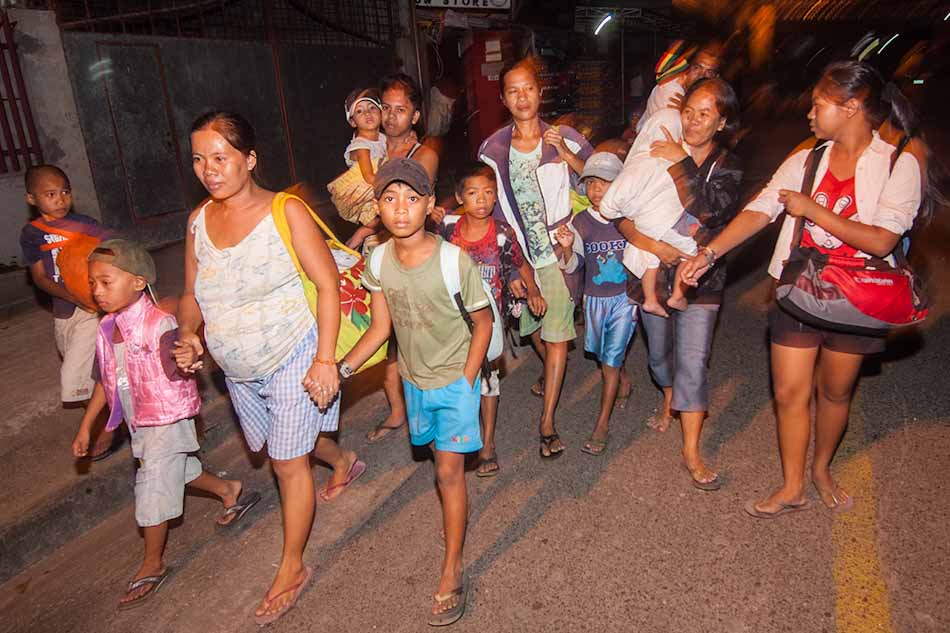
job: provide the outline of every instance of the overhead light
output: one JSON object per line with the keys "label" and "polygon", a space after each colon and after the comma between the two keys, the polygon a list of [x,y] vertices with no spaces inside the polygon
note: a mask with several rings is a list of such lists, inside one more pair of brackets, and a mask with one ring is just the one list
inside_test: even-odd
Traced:
{"label": "overhead light", "polygon": [[921,79],[914,79],[913,81],[913,85],[923,85],[925,82],[925,80]]}
{"label": "overhead light", "polygon": [[602,29],[614,16],[610,13],[606,13],[597,26],[594,31],[594,36],[599,35],[599,33]]}
{"label": "overhead light", "polygon": [[947,12],[949,13],[945,16],[944,21],[948,21],[946,20],[950,19],[950,12]]}
{"label": "overhead light", "polygon": [[877,54],[880,55],[889,44],[895,39],[899,36],[899,33],[896,33],[889,39],[887,41],[881,48],[878,52]]}

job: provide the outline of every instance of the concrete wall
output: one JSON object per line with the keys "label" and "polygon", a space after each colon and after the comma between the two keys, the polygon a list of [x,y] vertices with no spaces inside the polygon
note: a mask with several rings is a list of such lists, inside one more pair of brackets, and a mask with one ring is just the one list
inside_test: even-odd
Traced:
{"label": "concrete wall", "polygon": [[[76,209],[94,217],[99,217],[99,206],[88,161],[59,31],[54,13],[46,11],[6,9],[10,19],[16,23],[14,34],[25,84],[45,161],[59,165],[70,176]],[[0,174],[0,265],[9,266],[19,263],[20,251],[18,241],[20,227],[30,219],[29,209],[24,200],[23,172]],[[8,285],[9,281],[0,280],[0,286]]]}

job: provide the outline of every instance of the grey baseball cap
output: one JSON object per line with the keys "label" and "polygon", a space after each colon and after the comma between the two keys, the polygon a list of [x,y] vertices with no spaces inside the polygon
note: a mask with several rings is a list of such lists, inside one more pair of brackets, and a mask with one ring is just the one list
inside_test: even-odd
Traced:
{"label": "grey baseball cap", "polygon": [[581,176],[581,180],[591,177],[597,177],[609,182],[615,180],[621,172],[623,168],[623,163],[613,152],[596,152],[589,157],[586,162]]}
{"label": "grey baseball cap", "polygon": [[425,196],[432,196],[434,192],[428,174],[422,165],[414,160],[406,158],[397,158],[385,163],[376,174],[374,182],[374,193],[377,200],[381,197],[383,191],[393,182],[402,182],[408,185],[419,194]]}

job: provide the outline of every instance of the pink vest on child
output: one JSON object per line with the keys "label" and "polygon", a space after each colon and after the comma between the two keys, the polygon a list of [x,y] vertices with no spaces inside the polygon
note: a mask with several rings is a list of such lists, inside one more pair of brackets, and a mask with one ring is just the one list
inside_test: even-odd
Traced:
{"label": "pink vest on child", "polygon": [[[168,425],[198,415],[201,403],[195,378],[176,374],[172,380],[167,377],[163,366],[160,343],[162,321],[175,318],[158,308],[143,294],[138,300],[121,312],[105,316],[100,323],[97,338],[97,355],[100,377],[111,410],[106,430],[118,428],[124,417],[131,428]],[[124,416],[116,386],[116,358],[113,341],[114,327],[118,327],[124,341],[126,368],[134,410],[131,416]]]}

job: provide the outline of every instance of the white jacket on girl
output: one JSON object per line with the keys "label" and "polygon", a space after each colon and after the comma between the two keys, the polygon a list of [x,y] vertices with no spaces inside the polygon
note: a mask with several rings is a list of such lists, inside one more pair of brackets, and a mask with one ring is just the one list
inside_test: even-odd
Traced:
{"label": "white jacket on girl", "polygon": [[[911,229],[921,202],[921,175],[918,161],[908,152],[902,153],[898,158],[891,173],[890,163],[895,147],[881,139],[877,132],[873,132],[872,141],[857,160],[855,175],[856,214],[851,218],[864,224],[882,228],[899,236]],[[778,199],[780,189],[800,191],[804,177],[806,159],[815,143],[811,142],[800,146],[782,163],[769,182],[744,209],[767,214],[773,223],[785,209]],[[791,252],[795,220],[787,214],[774,249],[768,271],[773,278],[778,279]],[[833,142],[829,142],[819,162],[811,194],[817,189],[826,173]],[[857,256],[868,257],[866,253],[858,251]]]}

